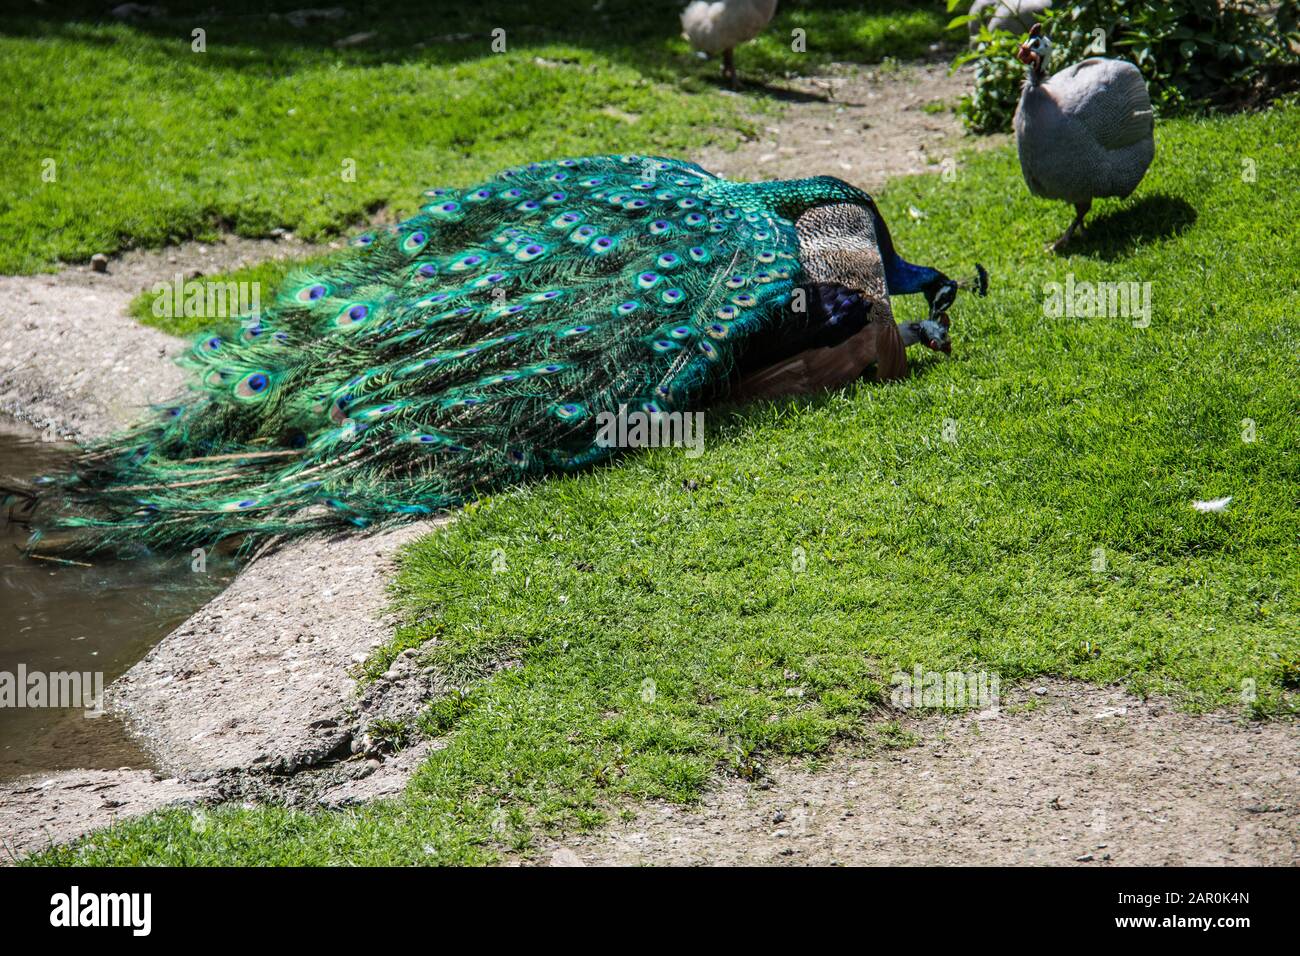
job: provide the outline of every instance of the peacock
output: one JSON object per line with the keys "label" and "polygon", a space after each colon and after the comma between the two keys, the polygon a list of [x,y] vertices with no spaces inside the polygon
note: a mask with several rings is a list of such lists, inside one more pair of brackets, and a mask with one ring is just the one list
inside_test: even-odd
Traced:
{"label": "peacock", "polygon": [[[271,536],[380,524],[432,514],[518,482],[581,469],[616,452],[595,439],[601,413],[687,411],[713,403],[837,387],[861,377],[887,381],[905,375],[907,345],[950,351],[948,311],[963,283],[901,259],[872,197],[831,177],[752,183],[729,182],[692,163],[654,156],[614,155],[530,163],[466,188],[431,188],[414,218],[356,236],[346,255],[289,277],[264,312],[243,318],[237,331],[215,330],[197,337],[181,361],[192,370],[193,389],[126,432],[85,448],[66,473],[41,479],[55,506],[35,532],[31,548],[123,552],[191,547],[237,536],[242,548]],[[896,326],[888,296],[922,293],[930,307],[925,319]],[[977,291],[986,293],[988,275],[978,267]]]}

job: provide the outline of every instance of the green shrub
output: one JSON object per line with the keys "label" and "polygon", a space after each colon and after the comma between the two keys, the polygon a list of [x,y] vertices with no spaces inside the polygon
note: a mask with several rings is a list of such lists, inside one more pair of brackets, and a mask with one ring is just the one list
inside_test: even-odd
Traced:
{"label": "green shrub", "polygon": [[986,27],[981,30],[972,49],[958,57],[954,67],[975,60],[975,74],[972,94],[963,97],[958,107],[958,114],[967,128],[976,133],[991,133],[1009,130],[1018,101],[1026,67],[1015,58],[1021,38],[1005,31],[989,32]]}
{"label": "green shrub", "polygon": [[[1104,55],[1133,61],[1145,76],[1155,109],[1159,115],[1246,108],[1267,101],[1298,85],[1300,70],[1300,1],[1286,0],[1273,6],[1248,0],[1079,0],[1071,5],[1048,10],[1042,24],[1053,45],[1051,69],[1057,70],[1092,55]],[[954,66],[976,61],[975,91],[963,100],[959,111],[966,126],[977,133],[1009,130],[1026,68],[1014,58],[1021,37],[983,27],[972,48],[955,59]],[[950,11],[966,0],[949,0]],[[955,18],[952,25],[968,22],[969,16]]]}

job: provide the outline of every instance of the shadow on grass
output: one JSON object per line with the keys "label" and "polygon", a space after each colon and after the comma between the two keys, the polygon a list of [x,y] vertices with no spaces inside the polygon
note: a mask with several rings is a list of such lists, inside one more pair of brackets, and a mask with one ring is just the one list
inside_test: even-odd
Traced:
{"label": "shadow on grass", "polygon": [[862,376],[847,384],[834,388],[827,388],[809,393],[795,393],[769,397],[725,397],[704,405],[702,410],[717,414],[721,426],[711,425],[715,439],[743,441],[755,427],[761,426],[770,419],[773,412],[802,414],[814,411],[839,400],[841,396],[856,389],[871,389],[888,390],[906,383],[920,380],[935,370],[940,362],[959,360],[947,357],[939,357],[918,346],[909,350],[907,372],[903,378],[893,382],[879,382],[874,379],[875,369],[874,365]]}
{"label": "shadow on grass", "polygon": [[[754,80],[750,81],[742,77],[738,92],[757,94],[778,102],[803,104],[814,102],[827,103],[831,102],[831,97],[826,94],[812,93],[775,85],[771,83]],[[721,88],[727,89],[725,82],[719,80],[717,85]]]}
{"label": "shadow on grass", "polygon": [[1088,221],[1084,237],[1070,244],[1069,252],[1111,261],[1128,255],[1139,244],[1179,236],[1196,222],[1197,212],[1188,202],[1180,197],[1158,193],[1145,196],[1121,208],[1106,212]]}

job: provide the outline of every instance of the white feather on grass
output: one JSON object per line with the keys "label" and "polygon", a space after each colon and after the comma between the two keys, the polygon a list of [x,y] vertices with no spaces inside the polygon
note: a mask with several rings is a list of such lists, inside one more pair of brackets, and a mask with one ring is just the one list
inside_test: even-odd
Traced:
{"label": "white feather on grass", "polygon": [[1232,501],[1232,496],[1225,497],[1209,500],[1198,500],[1192,502],[1192,507],[1199,512],[1204,513],[1221,512],[1225,511],[1228,505]]}

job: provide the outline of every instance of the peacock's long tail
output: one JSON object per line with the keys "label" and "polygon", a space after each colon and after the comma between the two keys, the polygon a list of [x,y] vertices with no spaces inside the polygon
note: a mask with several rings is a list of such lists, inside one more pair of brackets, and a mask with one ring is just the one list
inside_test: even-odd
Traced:
{"label": "peacock's long tail", "polygon": [[400,516],[427,515],[515,482],[582,467],[613,453],[597,441],[597,415],[623,407],[652,413],[692,409],[725,392],[738,356],[761,335],[778,336],[807,318],[787,305],[803,275],[794,217],[815,202],[871,200],[845,183],[829,178],[745,185],[721,180],[694,164],[656,157],[605,156],[529,164],[467,189],[431,189],[420,213],[405,223],[353,239],[355,255],[287,281],[265,313],[245,320],[237,333],[211,332],[198,338],[183,361],[195,371],[192,393],[132,430],[86,449],[70,473],[48,479],[61,505],[45,527],[70,532],[78,550],[190,547],[235,535],[260,536],[375,523]]}

